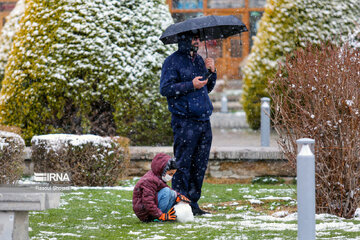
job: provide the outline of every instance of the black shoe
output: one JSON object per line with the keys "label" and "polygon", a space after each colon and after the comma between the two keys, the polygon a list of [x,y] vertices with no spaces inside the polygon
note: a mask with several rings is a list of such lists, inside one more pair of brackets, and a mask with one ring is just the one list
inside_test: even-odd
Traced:
{"label": "black shoe", "polygon": [[207,214],[210,214],[210,212],[207,212],[199,208],[192,208],[193,215],[195,216],[199,216]]}

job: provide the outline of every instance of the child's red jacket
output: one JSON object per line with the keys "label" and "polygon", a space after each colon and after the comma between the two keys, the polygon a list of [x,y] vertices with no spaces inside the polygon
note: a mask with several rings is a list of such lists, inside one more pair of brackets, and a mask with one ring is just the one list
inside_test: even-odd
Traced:
{"label": "child's red jacket", "polygon": [[170,187],[162,180],[162,174],[165,167],[167,163],[171,157],[167,154],[159,153],[154,158],[151,164],[151,168],[139,181],[134,187],[133,196],[133,209],[137,217],[142,221],[146,222],[151,221],[160,217],[162,212],[158,207],[158,199],[157,195],[160,190],[166,187]]}

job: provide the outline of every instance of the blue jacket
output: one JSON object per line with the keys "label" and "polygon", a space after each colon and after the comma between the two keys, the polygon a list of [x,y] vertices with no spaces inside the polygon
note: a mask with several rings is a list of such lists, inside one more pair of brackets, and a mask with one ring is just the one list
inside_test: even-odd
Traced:
{"label": "blue jacket", "polygon": [[178,50],[165,59],[164,64],[163,63],[160,84],[160,91],[161,95],[166,96],[168,103],[168,108],[173,116],[204,121],[209,119],[209,117],[212,113],[213,107],[208,95],[213,89],[216,83],[217,74],[213,73],[209,78],[207,85],[200,89],[195,89],[192,82],[193,79],[198,76],[203,76],[203,79],[208,70],[206,69],[204,61],[200,55],[197,55],[193,60],[190,54],[191,43],[191,39],[186,39],[178,42],[179,47]]}

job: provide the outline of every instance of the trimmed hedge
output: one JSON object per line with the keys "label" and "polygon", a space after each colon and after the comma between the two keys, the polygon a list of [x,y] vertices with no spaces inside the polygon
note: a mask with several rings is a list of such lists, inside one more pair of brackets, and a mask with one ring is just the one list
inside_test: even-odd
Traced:
{"label": "trimmed hedge", "polygon": [[9,132],[0,131],[0,184],[12,184],[21,178],[23,171],[23,156],[25,147],[25,143],[23,139],[17,134]]}
{"label": "trimmed hedge", "polygon": [[268,79],[273,77],[276,73],[277,61],[282,55],[285,52],[290,52],[294,47],[295,43],[294,26],[296,19],[297,6],[295,2],[290,0],[281,0],[279,1],[270,1],[266,7],[265,12],[261,20],[257,35],[254,40],[254,44],[246,64],[243,70],[244,74],[244,91],[242,97],[242,101],[243,107],[246,113],[248,125],[252,128],[257,130],[260,126],[260,113],[261,97],[268,97],[267,88],[266,89]]}
{"label": "trimmed hedge", "polygon": [[305,47],[307,42],[315,44],[319,44],[323,41],[329,41],[337,43],[347,41],[347,36],[353,32],[357,23],[360,24],[360,5],[352,0],[269,0],[267,3],[264,14],[261,20],[259,30],[254,40],[254,45],[244,68],[244,93],[241,101],[247,116],[247,120],[251,128],[256,129],[260,128],[260,105],[262,97],[268,97],[268,81],[274,77],[278,67],[278,62],[284,62],[286,53],[287,55],[296,49]]}
{"label": "trimmed hedge", "polygon": [[70,175],[71,180],[70,184],[80,186],[111,186],[117,184],[117,181],[126,174],[126,169],[130,161],[129,144],[129,139],[121,137],[103,137],[92,135],[53,134],[32,137],[32,159],[34,163],[34,172],[47,173],[66,173]]}
{"label": "trimmed hedge", "polygon": [[168,7],[162,0],[143,1],[139,0],[120,1],[86,0],[29,0],[12,48],[7,65],[0,98],[0,122],[5,125],[15,125],[22,128],[24,138],[28,144],[33,136],[52,133],[91,134],[106,136],[114,136],[118,135],[130,137],[134,145],[145,145],[170,144],[172,137],[170,123],[170,114],[167,109],[166,99],[161,96],[158,89],[162,62],[173,52],[175,47],[161,44],[159,37],[163,31],[172,21]]}

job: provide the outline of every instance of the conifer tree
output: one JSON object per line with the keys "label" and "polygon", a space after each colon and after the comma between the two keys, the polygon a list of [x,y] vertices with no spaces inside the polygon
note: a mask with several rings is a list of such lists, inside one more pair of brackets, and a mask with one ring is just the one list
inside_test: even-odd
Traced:
{"label": "conifer tree", "polygon": [[13,42],[13,38],[15,34],[19,29],[19,22],[25,11],[25,0],[18,0],[15,7],[11,12],[6,18],[6,22],[2,29],[0,37],[0,90],[1,88],[1,82],[4,77],[4,73],[5,67],[7,63],[9,53]]}
{"label": "conifer tree", "polygon": [[122,1],[112,0],[29,0],[24,16],[21,21],[19,30],[14,39],[14,45],[9,57],[0,98],[0,119],[3,124],[22,127],[24,137],[28,143],[34,134],[59,133],[75,133],[79,134],[90,133],[101,135],[119,135],[130,136],[135,143],[162,143],[168,140],[171,132],[168,114],[165,101],[159,94],[158,86],[161,65],[166,56],[174,50],[170,47],[163,45],[158,39],[162,32],[172,21],[168,8],[162,0],[141,1],[137,0]]}

